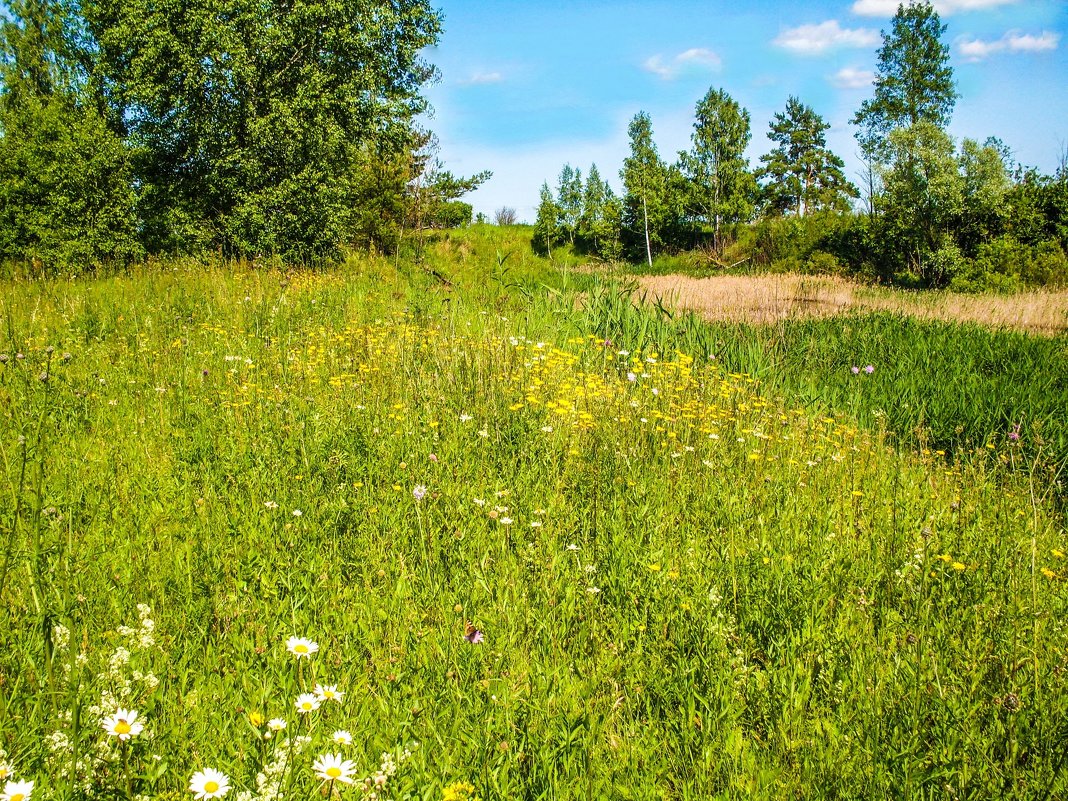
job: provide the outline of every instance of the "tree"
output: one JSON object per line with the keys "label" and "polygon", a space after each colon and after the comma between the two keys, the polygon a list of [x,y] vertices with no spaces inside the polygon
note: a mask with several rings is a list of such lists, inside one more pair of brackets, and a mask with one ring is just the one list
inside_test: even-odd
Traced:
{"label": "tree", "polygon": [[957,226],[956,237],[959,245],[965,255],[972,257],[982,243],[1000,235],[1004,232],[1009,209],[1006,200],[1011,184],[1005,162],[1007,154],[999,141],[991,138],[981,145],[974,140],[966,139],[962,142],[959,163],[963,182],[961,218]]}
{"label": "tree", "polygon": [[[469,204],[461,203],[458,198],[476,189],[492,177],[491,171],[483,171],[471,177],[457,176],[443,168],[442,162],[436,158],[432,158],[409,185],[409,192],[420,211],[416,215],[418,221],[414,227],[423,227],[424,223],[432,228],[443,224],[447,227],[455,227],[459,219],[463,218],[463,224],[469,223],[471,218],[471,208]],[[467,208],[466,218],[457,214]]]}
{"label": "tree", "polygon": [[823,210],[846,211],[849,207],[849,198],[858,197],[860,192],[844,177],[844,162],[827,148],[824,132],[830,127],[815,111],[795,97],[789,97],[785,112],[775,114],[770,126],[769,138],[779,145],[760,159],[764,164],[756,176],[767,179],[763,192],[766,208],[781,215],[791,212],[802,218],[807,213]]}
{"label": "tree", "polygon": [[601,177],[596,164],[592,164],[587,174],[587,178],[582,197],[582,211],[577,225],[576,241],[579,246],[586,251],[608,259],[619,259],[619,218],[621,207],[610,187]]}
{"label": "tree", "polygon": [[506,226],[515,225],[517,221],[517,217],[516,210],[511,207],[504,206],[496,210],[495,215],[495,224],[499,226]]}
{"label": "tree", "polygon": [[932,121],[921,121],[915,125],[894,130],[889,135],[887,149],[890,165],[882,169],[887,238],[903,253],[922,278],[932,285],[944,285],[951,277],[947,260],[941,256],[959,249],[954,238],[955,224],[964,208],[965,185],[950,137]]}
{"label": "tree", "polygon": [[560,222],[562,211],[546,181],[540,189],[540,198],[532,238],[532,246],[536,252],[543,253],[550,257],[554,246],[563,240]]}
{"label": "tree", "polygon": [[179,249],[194,233],[199,241],[228,253],[276,253],[294,261],[317,257],[354,238],[351,208],[364,191],[359,184],[367,158],[402,164],[413,145],[413,120],[427,106],[418,91],[436,73],[421,55],[439,38],[441,19],[428,0],[394,0],[385,4],[352,0],[303,0],[294,4],[254,0],[187,0],[179,13],[157,0],[83,0],[81,5],[100,54],[91,80],[113,124],[135,147],[146,235],[154,249]]}
{"label": "tree", "polygon": [[719,249],[721,223],[748,219],[752,216],[755,182],[743,153],[751,138],[749,114],[723,90],[711,90],[697,103],[691,150],[680,154],[680,166],[690,185],[689,204],[695,215],[706,220],[713,228],[715,246]]}
{"label": "tree", "polygon": [[139,257],[129,152],[109,129],[89,99],[84,62],[90,55],[79,43],[79,24],[75,5],[57,0],[17,0],[9,5],[10,15],[0,25],[0,257],[29,258],[46,269],[58,267],[77,270],[113,261],[123,262]]}
{"label": "tree", "polygon": [[625,160],[620,174],[625,190],[622,213],[622,233],[625,244],[633,256],[642,250],[651,267],[653,244],[663,244],[663,237],[673,223],[668,197],[668,168],[660,158],[652,136],[652,122],[645,112],[638,112],[629,125],[630,154]]}
{"label": "tree", "polygon": [[569,164],[565,164],[561,171],[558,182],[557,197],[557,203],[560,210],[560,225],[563,233],[570,243],[574,243],[579,220],[582,213],[583,193],[583,186],[581,170],[573,169]]}
{"label": "tree", "polygon": [[946,29],[930,2],[900,4],[893,19],[891,33],[882,32],[883,42],[878,54],[874,97],[864,102],[853,118],[853,123],[859,127],[857,137],[864,151],[875,156],[877,161],[884,161],[887,154],[890,132],[899,128],[912,127],[922,122],[944,129],[949,123],[957,96],[949,60],[949,47],[940,40]]}

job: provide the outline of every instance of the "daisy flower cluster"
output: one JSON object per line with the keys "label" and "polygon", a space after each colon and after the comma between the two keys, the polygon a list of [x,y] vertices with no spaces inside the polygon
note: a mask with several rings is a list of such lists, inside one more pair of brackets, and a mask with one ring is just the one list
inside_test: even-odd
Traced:
{"label": "daisy flower cluster", "polygon": [[[294,635],[285,640],[285,649],[297,665],[298,693],[293,703],[292,720],[280,716],[264,721],[267,716],[257,712],[248,717],[264,741],[275,740],[275,746],[256,775],[254,789],[238,789],[235,795],[236,801],[278,801],[295,778],[303,774],[320,781],[322,794],[332,797],[346,787],[352,786],[365,801],[388,801],[387,791],[400,766],[412,755],[412,747],[406,747],[397,753],[382,753],[378,768],[362,777],[355,761],[346,755],[345,749],[353,745],[354,737],[347,729],[334,729],[328,737],[330,746],[314,758],[306,770],[300,767],[304,762],[302,755],[325,738],[318,734],[318,716],[325,705],[343,705],[347,693],[334,684],[315,682],[309,691],[305,684],[305,665],[313,673],[313,659],[320,651],[320,644],[308,638]],[[229,776],[214,767],[204,767],[192,774],[188,788],[196,801],[224,798],[233,787]],[[292,737],[276,738],[291,728],[309,733]]]}

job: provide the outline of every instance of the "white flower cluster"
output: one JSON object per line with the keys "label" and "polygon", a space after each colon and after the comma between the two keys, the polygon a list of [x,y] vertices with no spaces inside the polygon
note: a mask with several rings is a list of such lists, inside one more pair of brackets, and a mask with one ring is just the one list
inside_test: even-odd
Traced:
{"label": "white flower cluster", "polygon": [[281,740],[275,748],[272,758],[256,776],[256,787],[255,791],[243,790],[236,795],[236,801],[277,801],[283,794],[283,786],[289,762],[291,756],[298,756],[306,749],[310,742],[310,738],[306,736],[293,737],[292,744],[289,739]]}
{"label": "white flower cluster", "polygon": [[49,752],[46,759],[47,772],[68,782],[80,794],[90,797],[104,794],[105,790],[96,784],[95,777],[118,769],[120,761],[119,754],[111,748],[104,738],[83,746],[78,752],[77,761],[73,759],[75,751],[70,736],[62,730],[57,730],[46,736],[45,743]]}
{"label": "white flower cluster", "polygon": [[922,577],[925,558],[924,552],[922,548],[916,550],[913,554],[911,559],[907,561],[899,568],[895,570],[894,575],[901,582],[907,584],[915,583],[913,579],[918,579]]}
{"label": "white flower cluster", "polygon": [[69,648],[70,636],[70,630],[61,624],[57,624],[53,626],[52,637],[52,642],[53,646],[56,651],[65,651]]}
{"label": "white flower cluster", "polygon": [[369,776],[362,780],[361,787],[366,801],[390,801],[385,794],[388,781],[395,775],[400,765],[410,758],[414,748],[418,747],[417,742],[405,748],[397,754],[386,752],[381,755],[379,768]]}
{"label": "white flower cluster", "polygon": [[[86,705],[80,732],[74,732],[70,708],[60,710],[53,722],[56,729],[45,737],[47,773],[69,784],[77,794],[92,798],[112,793],[103,780],[120,769],[122,754],[115,744],[152,738],[152,733],[139,718],[135,703],[158,686],[159,680],[154,674],[133,668],[155,644],[154,635],[155,624],[149,606],[142,604],[138,607],[139,622],[136,627],[118,626],[115,631],[121,641],[101,662],[81,673],[79,688],[95,696],[95,701]],[[52,631],[53,652],[68,679],[73,664],[86,668],[90,663],[89,654],[80,651],[70,660],[71,631],[63,625],[55,625]],[[43,796],[51,797],[47,789]]]}

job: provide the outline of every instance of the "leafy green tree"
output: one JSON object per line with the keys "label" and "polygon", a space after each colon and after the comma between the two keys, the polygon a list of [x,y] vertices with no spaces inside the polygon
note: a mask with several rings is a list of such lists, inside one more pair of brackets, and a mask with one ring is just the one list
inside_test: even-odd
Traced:
{"label": "leafy green tree", "polygon": [[300,0],[292,4],[251,0],[187,0],[178,11],[154,0],[84,0],[81,5],[100,54],[92,79],[111,120],[136,149],[146,236],[154,250],[180,249],[192,238],[228,253],[275,253],[296,261],[319,256],[359,236],[350,209],[365,193],[360,184],[368,157],[398,164],[413,147],[412,121],[426,106],[418,91],[435,73],[421,55],[439,38],[441,19],[428,0],[394,0],[384,4],[351,0]]}
{"label": "leafy green tree", "polygon": [[721,223],[747,220],[752,216],[755,191],[755,179],[749,170],[744,151],[751,138],[749,113],[723,90],[711,90],[697,103],[691,150],[680,154],[680,166],[689,183],[689,206],[694,214],[712,226],[715,246],[720,247]]}
{"label": "leafy green tree", "polygon": [[0,26],[0,257],[30,259],[44,269],[62,268],[76,270],[138,258],[141,254],[136,238],[133,186],[128,152],[88,100],[84,62],[90,54],[81,47],[76,5],[52,0],[17,0],[9,5],[9,15]]}
{"label": "leafy green tree", "polygon": [[959,246],[967,256],[972,257],[982,243],[1002,234],[1005,229],[1009,207],[1005,200],[1012,185],[1005,162],[1004,149],[996,139],[989,139],[982,144],[970,139],[964,139],[958,159],[963,182],[961,218],[957,226],[956,237]]}
{"label": "leafy green tree", "polygon": [[875,156],[876,161],[885,161],[888,155],[889,135],[893,130],[927,123],[943,129],[948,125],[957,97],[949,55],[949,47],[941,40],[946,28],[930,2],[900,4],[893,19],[891,33],[883,32],[883,42],[878,54],[874,97],[864,102],[853,118],[853,123],[859,127],[857,138],[865,152]]}
{"label": "leafy green tree", "polygon": [[959,259],[955,253],[951,259],[945,256],[959,249],[954,238],[955,226],[964,208],[965,185],[950,137],[935,122],[923,121],[909,127],[896,129],[890,133],[887,148],[890,166],[882,168],[881,176],[885,188],[884,201],[888,240],[906,256],[910,266],[930,285],[943,285],[953,278],[950,267]]}
{"label": "leafy green tree", "polygon": [[1021,170],[1006,196],[1007,215],[1006,228],[1018,240],[1032,246],[1048,241],[1055,241],[1061,249],[1068,251],[1068,171],[1063,168],[1053,175],[1044,175],[1033,169]]}
{"label": "leafy green tree", "polygon": [[779,215],[793,213],[802,218],[807,213],[822,211],[848,211],[850,198],[859,197],[859,191],[845,178],[843,161],[826,147],[825,132],[830,127],[813,109],[795,97],[789,97],[785,112],[776,113],[770,124],[769,138],[778,146],[760,159],[764,164],[756,176],[767,180],[762,192],[766,208]]}
{"label": "leafy green tree", "polygon": [[560,211],[560,226],[565,236],[573,245],[582,213],[583,199],[583,184],[581,170],[572,168],[569,164],[565,164],[560,173],[557,190],[557,201]]}
{"label": "leafy green tree", "polygon": [[534,227],[532,235],[532,246],[536,252],[551,256],[553,247],[565,240],[561,224],[562,211],[546,181],[540,191],[540,198]]}
{"label": "leafy green tree", "polygon": [[629,125],[630,155],[625,159],[620,175],[625,191],[621,218],[623,244],[631,256],[643,255],[651,267],[653,246],[661,247],[676,222],[669,198],[669,170],[660,157],[652,136],[651,118],[644,112],[638,112]]}
{"label": "leafy green tree", "polygon": [[611,188],[601,177],[597,167],[593,163],[588,172],[582,198],[582,211],[577,225],[576,242],[582,249],[608,259],[619,259],[619,216],[621,207]]}

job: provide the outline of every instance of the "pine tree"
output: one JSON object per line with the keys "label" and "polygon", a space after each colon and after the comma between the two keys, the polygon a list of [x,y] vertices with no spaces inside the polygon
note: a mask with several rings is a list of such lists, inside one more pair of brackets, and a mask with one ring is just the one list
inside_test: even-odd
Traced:
{"label": "pine tree", "polygon": [[763,188],[764,203],[769,210],[778,214],[794,213],[799,217],[821,210],[846,211],[849,207],[849,197],[859,197],[859,192],[844,176],[844,162],[826,147],[825,132],[830,126],[811,108],[792,95],[787,102],[785,112],[776,113],[771,123],[769,136],[778,146],[760,159],[765,164],[758,172],[758,177],[768,179]]}
{"label": "pine tree", "polygon": [[583,195],[583,186],[581,170],[572,168],[569,164],[565,164],[559,177],[557,200],[561,216],[560,223],[563,234],[570,243],[574,244],[579,221],[582,213]]}
{"label": "pine tree", "polygon": [[583,193],[582,210],[577,229],[576,242],[580,248],[603,258],[612,259],[618,258],[619,224],[618,211],[620,206],[609,185],[601,178],[596,164],[592,164],[587,174],[587,179]]}

